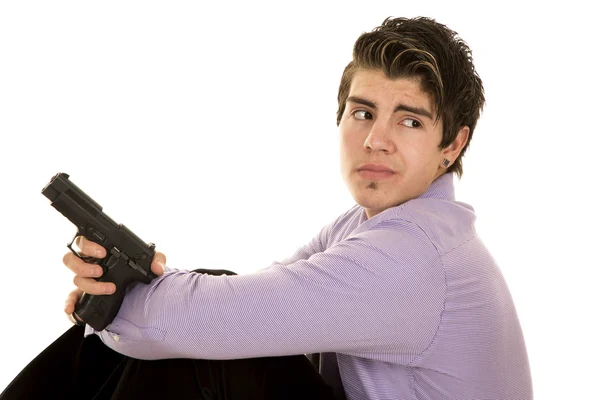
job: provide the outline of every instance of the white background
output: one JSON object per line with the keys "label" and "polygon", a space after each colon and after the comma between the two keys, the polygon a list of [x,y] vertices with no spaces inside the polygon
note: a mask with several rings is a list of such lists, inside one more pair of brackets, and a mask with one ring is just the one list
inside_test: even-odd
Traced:
{"label": "white background", "polygon": [[516,3],[406,2],[257,2],[7,1],[0,2],[0,285],[0,391],[34,357],[70,326],[62,311],[65,298],[72,288],[72,275],[61,262],[76,228],[53,208],[40,192],[54,174],[62,172],[103,206],[106,213],[166,254],[171,268],[225,268],[246,274],[287,256],[313,237],[323,225],[354,204],[339,175],[338,134],[335,122],[337,88],[343,68],[350,59],[354,40],[390,16],[430,16],[454,29],[471,46],[477,69],[485,84],[487,104],[464,162],[465,176],[457,185],[457,198],[476,207],[478,230],[497,260],[513,294],[526,338],[537,399],[595,399],[600,371],[600,337],[593,322],[598,319],[599,215],[597,210],[598,120],[598,24],[591,9],[570,1],[560,6],[522,1]]}

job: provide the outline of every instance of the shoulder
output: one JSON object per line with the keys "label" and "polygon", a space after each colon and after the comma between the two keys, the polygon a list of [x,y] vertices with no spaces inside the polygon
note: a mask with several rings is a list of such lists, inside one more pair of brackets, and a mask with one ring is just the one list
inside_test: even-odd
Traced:
{"label": "shoulder", "polygon": [[435,246],[433,246],[430,239],[423,229],[409,218],[404,218],[400,215],[380,219],[376,221],[373,218],[361,226],[362,229],[357,229],[348,239],[348,241],[362,241],[378,250],[394,256],[394,258],[414,258],[416,254],[420,254],[420,258],[429,258],[438,256]]}
{"label": "shoulder", "polygon": [[465,203],[447,199],[429,198],[418,198],[409,201],[400,206],[397,211],[395,217],[410,222],[420,229],[437,250],[440,255],[444,254],[476,236],[475,226],[476,216],[473,207]]}
{"label": "shoulder", "polygon": [[319,236],[322,244],[325,249],[328,248],[345,239],[358,227],[363,219],[362,215],[363,213],[363,208],[357,204],[352,207],[341,214],[330,223],[323,227]]}
{"label": "shoulder", "polygon": [[398,246],[399,242],[403,245],[431,247],[440,256],[473,238],[476,234],[474,224],[476,217],[472,207],[465,203],[447,199],[429,198],[417,198],[386,210],[361,224],[353,233],[366,237],[380,246],[389,247]]}

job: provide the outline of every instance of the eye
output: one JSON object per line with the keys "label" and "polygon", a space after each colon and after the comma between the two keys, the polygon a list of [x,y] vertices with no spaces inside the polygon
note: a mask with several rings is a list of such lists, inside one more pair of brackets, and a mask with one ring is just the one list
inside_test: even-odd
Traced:
{"label": "eye", "polygon": [[403,125],[412,128],[417,128],[421,127],[421,123],[415,119],[411,118],[406,118],[400,123]]}
{"label": "eye", "polygon": [[373,117],[371,113],[367,111],[363,110],[357,110],[353,112],[352,113],[351,115],[355,118],[359,120],[363,120],[372,119]]}

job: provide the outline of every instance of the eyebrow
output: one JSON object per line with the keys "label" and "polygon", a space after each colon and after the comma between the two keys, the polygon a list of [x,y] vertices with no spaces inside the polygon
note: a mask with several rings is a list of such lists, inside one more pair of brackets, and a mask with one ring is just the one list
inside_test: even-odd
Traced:
{"label": "eyebrow", "polygon": [[[401,111],[406,111],[423,116],[427,117],[431,120],[433,120],[432,114],[424,108],[419,107],[415,107],[409,106],[401,103],[395,106],[394,112]],[[378,109],[375,103],[365,99],[359,97],[353,96],[349,96],[347,100],[348,101],[356,103],[365,105],[374,109]]]}

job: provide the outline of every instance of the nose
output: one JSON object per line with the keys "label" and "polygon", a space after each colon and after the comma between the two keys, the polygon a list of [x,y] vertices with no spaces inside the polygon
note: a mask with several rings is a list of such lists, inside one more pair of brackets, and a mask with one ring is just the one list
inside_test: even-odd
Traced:
{"label": "nose", "polygon": [[371,129],[364,143],[364,148],[373,151],[383,151],[387,153],[390,153],[394,151],[394,144],[391,139],[391,131],[390,127],[386,125],[383,121],[377,121],[371,125]]}

